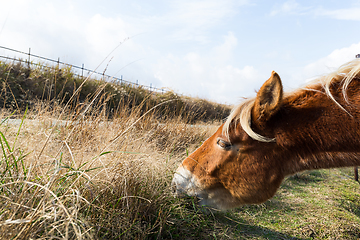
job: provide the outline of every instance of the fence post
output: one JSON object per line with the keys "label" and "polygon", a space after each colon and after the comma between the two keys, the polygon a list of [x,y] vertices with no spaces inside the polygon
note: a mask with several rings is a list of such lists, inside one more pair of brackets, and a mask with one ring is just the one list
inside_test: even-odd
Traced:
{"label": "fence post", "polygon": [[28,59],[28,68],[30,68],[30,60],[31,52],[31,48],[29,48]]}

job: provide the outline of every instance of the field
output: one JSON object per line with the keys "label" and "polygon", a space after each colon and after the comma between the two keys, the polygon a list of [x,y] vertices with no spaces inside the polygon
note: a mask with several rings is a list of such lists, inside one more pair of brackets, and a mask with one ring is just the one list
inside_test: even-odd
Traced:
{"label": "field", "polygon": [[[144,96],[120,100],[114,105],[115,100],[109,100],[114,93],[106,90],[109,84],[99,81],[91,84],[96,87],[80,97],[76,91],[80,83],[67,95],[63,92],[60,98],[52,98],[60,95],[60,84],[55,92],[55,75],[58,83],[61,75],[48,74],[49,83],[40,96],[29,92],[21,98],[23,87],[18,87],[19,93],[15,91],[15,85],[35,76],[43,76],[41,71],[32,70],[27,76],[21,75],[26,70],[20,66],[14,67],[17,73],[4,64],[0,74],[3,85],[1,99],[3,106],[1,113],[0,144],[2,155],[0,162],[0,239],[356,239],[360,238],[360,185],[352,179],[351,169],[337,169],[306,172],[287,178],[274,198],[260,205],[245,206],[224,212],[200,208],[196,203],[196,198],[176,199],[171,194],[170,187],[171,179],[178,164],[216,130],[221,121],[210,121],[200,109],[179,104],[179,97],[174,93],[158,97],[141,90]],[[187,102],[210,104],[204,100],[188,99]],[[191,118],[190,109],[195,109],[197,118]],[[67,83],[74,77],[69,73]],[[177,103],[174,107],[167,103]]]}

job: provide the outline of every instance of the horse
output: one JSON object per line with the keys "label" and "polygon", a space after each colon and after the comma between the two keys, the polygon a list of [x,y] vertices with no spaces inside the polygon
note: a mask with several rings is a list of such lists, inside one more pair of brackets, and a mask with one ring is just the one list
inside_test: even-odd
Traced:
{"label": "horse", "polygon": [[192,196],[199,198],[199,204],[213,207],[220,210],[232,208],[246,204],[260,204],[273,197],[285,177],[306,170],[356,166],[360,165],[360,59],[356,59],[343,65],[334,72],[320,77],[305,86],[291,92],[284,93],[280,76],[273,71],[270,77],[261,87],[254,98],[246,99],[240,105],[235,106],[226,120],[213,135],[183,161],[175,172],[172,182],[172,190],[175,197]]}

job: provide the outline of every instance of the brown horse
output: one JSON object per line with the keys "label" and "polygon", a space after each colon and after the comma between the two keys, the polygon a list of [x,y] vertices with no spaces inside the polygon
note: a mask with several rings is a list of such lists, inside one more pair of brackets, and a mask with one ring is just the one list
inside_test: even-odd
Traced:
{"label": "brown horse", "polygon": [[185,159],[176,171],[172,183],[175,196],[189,195],[199,197],[201,205],[207,205],[222,209],[232,208],[244,204],[251,204],[262,203],[274,195],[285,177],[300,171],[314,169],[343,167],[360,165],[360,58],[341,66],[338,71],[318,79],[308,86],[284,95],[281,79],[275,71],[259,90],[255,98],[249,99],[235,107],[225,123],[193,153]]}

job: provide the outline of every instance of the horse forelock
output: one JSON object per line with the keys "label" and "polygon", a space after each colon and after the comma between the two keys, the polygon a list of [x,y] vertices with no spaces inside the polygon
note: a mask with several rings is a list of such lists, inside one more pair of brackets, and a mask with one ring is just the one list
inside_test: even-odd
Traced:
{"label": "horse forelock", "polygon": [[[320,84],[324,90],[324,92],[334,103],[351,116],[351,114],[337,101],[333,95],[330,90],[330,86],[335,82],[341,82],[342,93],[343,97],[346,102],[349,102],[347,94],[347,90],[350,84],[354,78],[359,77],[360,73],[360,59],[356,59],[341,66],[335,71],[327,75],[322,76],[312,81],[312,83],[305,88],[301,88],[297,90],[290,93],[285,94],[285,97],[290,97],[295,94],[299,91],[318,91],[317,88]],[[234,123],[236,128],[236,124],[240,124],[242,128],[249,136],[255,140],[262,142],[272,142],[276,139],[265,137],[253,131],[251,127],[251,112],[255,102],[255,97],[247,99],[240,104],[234,107],[231,112],[223,126],[223,132],[225,136],[229,139],[229,133],[231,124]]]}
{"label": "horse forelock", "polygon": [[242,103],[234,108],[233,109],[230,114],[223,127],[223,132],[224,134],[228,139],[230,141],[229,133],[230,127],[233,121],[236,128],[236,124],[240,124],[242,128],[249,136],[255,140],[262,142],[272,142],[276,140],[274,139],[265,137],[253,131],[251,127],[251,111],[254,105],[255,99],[256,98],[252,98],[246,100]]}

